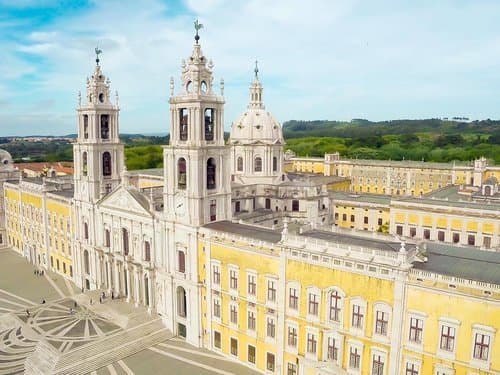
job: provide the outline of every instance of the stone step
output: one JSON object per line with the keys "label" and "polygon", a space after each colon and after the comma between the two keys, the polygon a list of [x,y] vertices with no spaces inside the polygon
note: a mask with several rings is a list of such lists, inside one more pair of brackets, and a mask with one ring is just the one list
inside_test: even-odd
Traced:
{"label": "stone step", "polygon": [[134,327],[128,330],[120,332],[110,336],[105,337],[101,339],[82,346],[63,354],[57,364],[56,369],[64,368],[82,359],[82,354],[89,358],[120,346],[129,342],[134,341],[164,328],[160,318]]}
{"label": "stone step", "polygon": [[83,358],[78,362],[64,368],[59,368],[54,371],[55,375],[81,375],[86,374],[130,356],[134,354],[166,340],[173,335],[165,327],[162,330],[158,331],[158,330],[135,340],[124,343],[120,346],[116,346],[106,352],[102,352],[93,357],[87,357]]}

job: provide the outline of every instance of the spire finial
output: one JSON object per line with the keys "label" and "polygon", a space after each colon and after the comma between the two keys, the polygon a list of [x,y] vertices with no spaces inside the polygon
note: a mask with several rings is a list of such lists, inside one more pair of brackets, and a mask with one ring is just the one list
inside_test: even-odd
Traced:
{"label": "spire finial", "polygon": [[203,24],[199,23],[198,19],[196,19],[196,21],[194,23],[194,27],[196,31],[195,40],[197,45],[200,38],[198,32],[202,27],[203,29]]}
{"label": "spire finial", "polygon": [[259,73],[258,64],[258,60],[256,60],[255,63],[255,70],[254,68],[255,76],[256,80],[258,80],[258,71]]}
{"label": "spire finial", "polygon": [[98,45],[95,49],[96,59],[96,63],[99,67],[99,63],[100,61],[99,56],[102,52],[102,50],[98,48]]}

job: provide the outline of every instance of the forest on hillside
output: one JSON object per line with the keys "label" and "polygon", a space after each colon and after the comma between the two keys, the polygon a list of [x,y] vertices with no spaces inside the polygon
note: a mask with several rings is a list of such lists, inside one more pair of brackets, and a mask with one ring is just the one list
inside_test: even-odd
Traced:
{"label": "forest on hillside", "polygon": [[[467,161],[484,156],[500,164],[500,121],[488,120],[467,122],[457,121],[446,121],[438,119],[414,120],[400,120],[373,122],[362,119],[355,119],[349,122],[329,121],[288,121],[284,123],[283,128],[286,144],[285,148],[293,150],[298,156],[308,156],[321,157],[326,153],[339,152],[343,158],[406,160],[420,160],[440,162]],[[73,157],[72,144],[68,141],[29,142],[18,139],[14,142],[0,137],[1,147],[11,153],[15,161],[57,161],[71,161]],[[129,170],[162,167],[162,145],[168,144],[169,136],[164,137],[135,134],[124,134],[120,137],[125,146],[126,163]]]}
{"label": "forest on hillside", "polygon": [[417,120],[401,120],[374,122],[361,119],[357,119],[349,122],[325,121],[291,121],[285,122],[283,127],[286,144],[286,148],[294,151],[298,156],[310,156],[321,157],[326,153],[339,152],[343,157],[365,159],[420,160],[440,162],[461,161],[467,161],[484,156],[500,164],[500,121],[487,120],[467,122],[451,121],[444,121],[439,119]]}

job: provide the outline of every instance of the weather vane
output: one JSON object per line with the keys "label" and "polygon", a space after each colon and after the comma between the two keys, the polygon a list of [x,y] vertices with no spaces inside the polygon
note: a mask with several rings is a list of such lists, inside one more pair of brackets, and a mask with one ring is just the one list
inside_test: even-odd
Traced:
{"label": "weather vane", "polygon": [[255,64],[255,68],[254,70],[255,74],[255,78],[258,79],[258,73],[259,71],[258,66],[258,62],[256,59]]}
{"label": "weather vane", "polygon": [[198,33],[201,28],[203,28],[203,24],[199,23],[198,18],[194,23],[194,27],[196,31],[195,40],[197,45],[200,38]]}
{"label": "weather vane", "polygon": [[98,66],[100,61],[99,56],[102,52],[102,50],[97,47],[95,49],[96,58],[96,62]]}

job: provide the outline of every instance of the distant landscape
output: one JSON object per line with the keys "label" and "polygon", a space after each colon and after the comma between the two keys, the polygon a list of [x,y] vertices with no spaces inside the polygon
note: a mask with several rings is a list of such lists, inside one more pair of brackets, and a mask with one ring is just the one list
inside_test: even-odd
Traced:
{"label": "distant landscape", "polygon": [[[464,121],[434,119],[416,120],[399,120],[376,122],[360,119],[355,119],[349,122],[329,121],[288,121],[283,124],[286,149],[291,149],[299,156],[321,157],[326,153],[339,152],[344,158],[407,160],[421,160],[438,162],[467,161],[484,156],[500,165],[500,120]],[[72,143],[76,135],[68,135],[63,137],[43,138],[39,141],[32,138],[0,138],[0,147],[9,151],[17,162],[26,161],[72,161]],[[162,167],[162,146],[168,143],[169,136],[130,134],[123,134],[121,138],[125,145],[128,170]]]}

